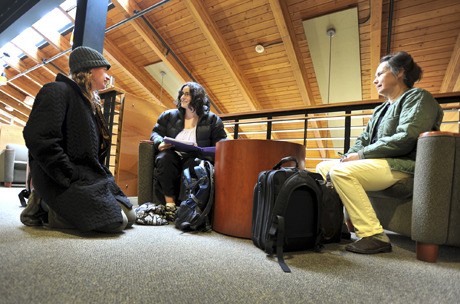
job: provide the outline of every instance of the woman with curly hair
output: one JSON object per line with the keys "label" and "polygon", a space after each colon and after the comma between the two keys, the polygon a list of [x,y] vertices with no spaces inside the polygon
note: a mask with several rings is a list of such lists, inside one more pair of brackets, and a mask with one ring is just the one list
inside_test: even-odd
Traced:
{"label": "woman with curly hair", "polygon": [[173,145],[164,142],[164,137],[168,137],[191,142],[200,147],[204,147],[215,146],[217,142],[223,140],[227,137],[222,121],[217,115],[210,111],[210,104],[204,88],[200,84],[193,82],[186,82],[179,91],[176,103],[178,108],[165,111],[159,117],[154,127],[150,138],[154,143],[156,154],[154,175],[156,191],[160,192],[162,197],[158,198],[162,204],[166,204],[166,210],[175,213],[176,207],[181,203],[177,201],[179,196],[181,181],[181,173],[183,169],[192,165],[195,159],[201,156],[194,153],[187,153],[176,151]]}
{"label": "woman with curly hair", "polygon": [[21,221],[27,225],[46,225],[52,228],[74,228],[82,231],[119,232],[133,225],[136,217],[130,201],[116,184],[111,173],[103,163],[110,147],[110,135],[101,112],[97,91],[105,88],[105,83],[108,79],[107,72],[111,65],[98,51],[88,47],[81,46],[74,49],[69,56],[70,78],[58,73],[55,82],[44,85],[37,95],[29,118],[23,132],[24,139],[29,151],[29,162],[33,185],[33,199],[29,198],[29,204],[21,215]]}

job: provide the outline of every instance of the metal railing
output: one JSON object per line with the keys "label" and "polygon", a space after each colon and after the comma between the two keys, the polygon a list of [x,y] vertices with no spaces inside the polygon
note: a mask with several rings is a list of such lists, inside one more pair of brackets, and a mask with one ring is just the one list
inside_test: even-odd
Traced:
{"label": "metal railing", "polygon": [[[323,160],[338,158],[338,152],[345,153],[354,142],[355,138],[364,130],[374,108],[383,102],[382,100],[372,100],[349,103],[340,103],[329,105],[312,106],[300,108],[284,109],[231,114],[220,114],[230,138],[237,139],[261,139],[289,141],[304,145],[306,149],[306,169],[314,168],[317,163]],[[459,115],[460,101],[460,92],[434,95],[443,108],[445,113],[443,123],[441,127],[442,131],[460,132],[460,119]]]}

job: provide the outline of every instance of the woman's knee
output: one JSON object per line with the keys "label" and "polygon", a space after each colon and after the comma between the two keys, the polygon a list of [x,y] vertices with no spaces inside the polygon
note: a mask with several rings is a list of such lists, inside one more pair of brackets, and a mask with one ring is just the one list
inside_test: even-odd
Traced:
{"label": "woman's knee", "polygon": [[155,159],[155,164],[156,166],[169,165],[173,164],[180,163],[180,157],[174,152],[176,151],[170,150],[169,149],[164,151],[159,152]]}
{"label": "woman's knee", "polygon": [[336,163],[335,161],[323,161],[319,163],[318,163],[316,167],[316,171],[322,175],[324,179],[327,175]]}

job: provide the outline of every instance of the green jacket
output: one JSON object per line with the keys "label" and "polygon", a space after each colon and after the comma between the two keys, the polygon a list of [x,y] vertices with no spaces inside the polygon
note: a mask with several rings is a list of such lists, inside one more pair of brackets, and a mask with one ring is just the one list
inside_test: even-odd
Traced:
{"label": "green jacket", "polygon": [[[443,111],[439,104],[428,91],[418,88],[412,88],[407,91],[389,107],[376,130],[376,124],[378,119],[387,102],[375,108],[374,112],[366,127],[365,131],[359,136],[354,144],[347,153],[357,152],[361,159],[366,159],[385,158],[388,162],[392,170],[396,170],[413,174],[415,166],[416,146],[419,135],[424,132],[439,130],[443,116]],[[371,144],[371,139],[376,131],[377,133],[377,141]]]}

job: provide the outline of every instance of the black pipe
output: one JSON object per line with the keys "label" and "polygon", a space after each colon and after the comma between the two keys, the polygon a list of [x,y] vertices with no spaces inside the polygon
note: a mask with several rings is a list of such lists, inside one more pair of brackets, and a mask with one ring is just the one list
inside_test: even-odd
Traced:
{"label": "black pipe", "polygon": [[138,12],[136,12],[135,10],[134,15],[111,26],[106,29],[105,32],[106,33],[110,31],[115,28],[116,28],[125,23],[135,19],[142,16],[156,8],[170,1],[171,0],[163,0],[149,7],[148,8]]}

